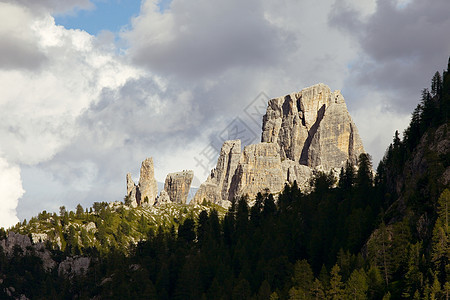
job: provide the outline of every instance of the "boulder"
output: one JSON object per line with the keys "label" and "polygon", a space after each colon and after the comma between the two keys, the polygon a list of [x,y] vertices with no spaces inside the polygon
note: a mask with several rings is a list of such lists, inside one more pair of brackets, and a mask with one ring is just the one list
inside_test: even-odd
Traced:
{"label": "boulder", "polygon": [[165,190],[162,190],[156,200],[156,205],[166,204],[171,202],[170,198],[168,194]]}

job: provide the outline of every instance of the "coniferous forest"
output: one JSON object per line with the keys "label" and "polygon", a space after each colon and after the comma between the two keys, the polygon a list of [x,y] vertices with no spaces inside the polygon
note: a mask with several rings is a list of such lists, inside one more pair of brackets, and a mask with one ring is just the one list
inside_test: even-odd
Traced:
{"label": "coniferous forest", "polygon": [[[103,230],[118,241],[105,248],[77,242],[73,228],[65,233],[64,250],[49,244],[54,260],[61,261],[67,256],[87,256],[92,259],[89,267],[82,275],[62,276],[55,270],[47,272],[37,255],[24,255],[19,248],[9,257],[0,247],[0,298],[8,298],[4,288],[13,286],[15,295],[25,294],[30,299],[340,299],[450,299],[450,236],[449,219],[450,189],[445,180],[445,172],[450,165],[450,153],[447,147],[450,142],[450,61],[444,73],[438,72],[433,76],[430,89],[424,89],[409,125],[401,137],[397,131],[383,158],[375,169],[368,154],[360,155],[357,169],[350,164],[342,168],[338,179],[332,174],[320,173],[312,179],[313,190],[307,194],[296,185],[286,186],[280,195],[259,193],[254,205],[249,207],[246,198],[235,199],[231,208],[224,214],[211,207],[196,214],[188,214],[169,225],[151,226],[142,218],[133,220],[127,212],[112,217],[108,205],[96,207],[94,212],[79,211],[56,218],[55,228],[72,220],[92,220],[94,214],[98,218],[116,218],[114,230],[107,226]],[[138,243],[126,243],[121,235],[131,235],[137,230]]]}

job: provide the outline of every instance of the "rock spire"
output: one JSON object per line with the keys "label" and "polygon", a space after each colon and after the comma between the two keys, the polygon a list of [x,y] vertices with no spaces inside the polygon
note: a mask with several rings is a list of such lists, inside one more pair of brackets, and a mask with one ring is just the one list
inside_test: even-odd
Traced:
{"label": "rock spire", "polygon": [[185,171],[173,173],[169,173],[166,178],[165,182],[164,189],[168,195],[171,202],[176,203],[182,204],[186,204],[187,199],[189,191],[194,175],[193,170],[188,170],[190,171]]}
{"label": "rock spire", "polygon": [[127,188],[127,196],[130,206],[135,207],[145,204],[154,205],[155,201],[158,191],[157,183],[154,176],[153,158],[147,158],[141,164],[139,184],[137,186],[133,181],[129,172],[126,176]]}
{"label": "rock spire", "polygon": [[335,170],[344,166],[348,160],[353,164],[357,164],[357,158],[364,150],[358,131],[349,114],[343,97],[339,91],[332,92],[328,86],[321,83],[301,90],[300,92],[269,100],[266,113],[263,118],[261,143],[247,146],[242,153],[240,140],[227,141],[223,144],[216,167],[206,181],[200,187],[191,203],[200,204],[204,201],[215,203],[226,207],[230,205],[233,198],[248,195],[251,200],[259,192],[279,193],[283,188],[285,183],[292,184],[295,180],[302,189],[308,189],[311,177],[315,172]]}

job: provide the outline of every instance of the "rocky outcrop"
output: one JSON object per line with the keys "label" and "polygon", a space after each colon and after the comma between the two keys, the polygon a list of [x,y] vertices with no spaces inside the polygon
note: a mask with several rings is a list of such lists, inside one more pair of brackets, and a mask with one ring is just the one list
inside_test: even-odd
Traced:
{"label": "rocky outcrop", "polygon": [[31,233],[31,239],[32,243],[42,243],[48,240],[48,235],[45,233]]}
{"label": "rocky outcrop", "polygon": [[89,267],[90,263],[90,258],[88,257],[74,256],[76,257],[68,257],[63,261],[59,264],[58,270],[58,274],[61,276],[66,276],[70,278],[71,278],[76,275],[84,275],[87,271]]}
{"label": "rocky outcrop", "polygon": [[259,192],[279,193],[284,187],[285,183],[291,184],[295,182],[304,191],[308,191],[310,187],[310,177],[319,171],[335,171],[345,166],[347,160],[356,165],[357,158],[364,150],[358,131],[349,114],[343,97],[339,91],[332,92],[329,87],[323,84],[318,84],[285,96],[272,99],[268,102],[267,111],[263,118],[262,134],[261,143],[247,146],[241,154],[241,144],[239,140],[227,141],[223,144],[216,167],[206,181],[199,188],[191,203],[200,205],[204,201],[226,206],[230,205],[230,201],[236,197],[248,195],[251,200]]}
{"label": "rocky outcrop", "polygon": [[281,166],[282,168],[282,172],[284,176],[285,182],[292,185],[296,181],[298,186],[304,191],[308,191],[310,187],[310,179],[314,173],[313,169],[312,169],[305,165],[301,165],[297,162],[288,159],[281,162]]}
{"label": "rocky outcrop", "polygon": [[130,173],[127,173],[126,177],[127,187],[127,194],[128,202],[131,207],[136,207],[145,203],[149,205],[154,205],[156,198],[158,190],[157,183],[154,176],[153,158],[147,158],[141,164],[139,184],[137,186],[133,181]]}
{"label": "rocky outcrop", "polygon": [[140,171],[140,176],[138,188],[139,193],[137,193],[138,203],[139,204],[146,202],[150,205],[154,205],[155,201],[158,191],[157,183],[154,176],[154,167],[152,158],[146,158],[142,163]]}
{"label": "rocky outcrop", "polygon": [[19,253],[16,254],[25,255],[35,255],[41,259],[43,264],[44,269],[50,270],[56,266],[56,262],[52,259],[50,251],[45,248],[44,243],[40,242],[33,244],[28,235],[17,234],[13,232],[9,232],[7,238],[0,241],[0,246],[3,250],[6,255],[11,256],[13,255],[19,250]]}
{"label": "rocky outcrop", "polygon": [[204,184],[201,184],[197,192],[191,202],[193,204],[202,204],[205,199],[208,202],[219,204],[226,207],[230,205],[229,201],[229,191],[232,180],[240,160],[241,152],[241,140],[232,140],[228,141],[225,141],[222,147],[217,163],[216,168],[212,170],[210,175]]}
{"label": "rocky outcrop", "polygon": [[194,175],[193,170],[188,170],[190,171],[185,171],[173,173],[169,173],[166,177],[164,188],[168,195],[171,202],[176,203],[182,204],[186,204],[187,199],[189,191]]}
{"label": "rocky outcrop", "polygon": [[15,246],[19,246],[24,254],[27,250],[27,248],[32,246],[31,240],[28,236],[14,233],[15,232],[9,232],[7,238],[3,240],[0,241],[0,246],[2,247],[4,251],[7,255],[11,255]]}
{"label": "rocky outcrop", "polygon": [[160,205],[164,204],[171,203],[170,197],[169,197],[168,193],[164,190],[163,189],[160,193],[160,194],[156,200],[155,206],[156,205]]}
{"label": "rocky outcrop", "polygon": [[137,207],[138,205],[136,197],[136,192],[137,188],[133,180],[132,181],[131,173],[127,173],[126,178],[127,188],[127,192],[128,202],[129,202],[131,207]]}
{"label": "rocky outcrop", "polygon": [[229,189],[228,200],[232,200],[233,198],[248,195],[250,199],[254,198],[258,192],[266,191],[270,193],[277,193],[281,191],[284,186],[285,180],[282,171],[280,154],[277,145],[273,143],[261,143],[259,144],[250,145],[245,147]]}
{"label": "rocky outcrop", "polygon": [[263,118],[262,142],[269,142],[278,144],[280,155],[283,160],[288,159],[313,168],[321,166],[326,171],[335,168],[340,168],[344,166],[347,160],[356,163],[357,158],[364,150],[358,131],[349,114],[343,97],[339,91],[331,92],[330,88],[322,83],[304,89],[300,92],[269,100],[266,113]]}

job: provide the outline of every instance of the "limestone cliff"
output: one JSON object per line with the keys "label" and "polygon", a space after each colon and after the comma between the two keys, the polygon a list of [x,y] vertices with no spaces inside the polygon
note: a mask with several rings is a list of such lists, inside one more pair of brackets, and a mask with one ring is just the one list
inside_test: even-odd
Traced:
{"label": "limestone cliff", "polygon": [[131,207],[137,207],[138,205],[136,197],[136,192],[137,188],[133,180],[132,181],[131,173],[127,173],[126,177],[127,187],[127,196]]}
{"label": "limestone cliff", "polygon": [[262,135],[262,142],[278,143],[281,159],[288,159],[313,168],[321,166],[326,171],[344,166],[348,159],[355,164],[357,158],[364,150],[358,131],[349,114],[343,97],[339,91],[331,92],[330,88],[322,83],[304,89],[298,93],[289,94],[283,97],[275,98],[269,101],[266,113],[263,118]]}
{"label": "limestone cliff", "polygon": [[146,199],[148,199],[147,205],[154,205],[158,190],[156,181],[154,175],[153,158],[147,158],[141,164],[139,184],[137,186],[133,181],[130,173],[127,173],[126,177],[127,189],[127,196],[131,207],[136,207],[143,204]]}
{"label": "limestone cliff", "polygon": [[357,158],[364,150],[358,131],[349,114],[343,97],[339,91],[331,92],[330,88],[322,83],[285,96],[272,99],[268,102],[267,111],[263,118],[262,135],[262,143],[247,146],[241,154],[241,144],[239,140],[227,141],[223,144],[216,167],[206,181],[200,187],[191,203],[200,205],[204,200],[228,207],[234,198],[246,195],[251,199],[259,192],[279,193],[283,188],[285,183],[291,184],[295,181],[302,190],[308,190],[311,176],[318,171],[326,171],[335,170],[344,166],[348,160],[353,164],[357,164]]}
{"label": "limestone cliff", "polygon": [[193,204],[201,204],[204,200],[220,204],[224,206],[228,206],[229,192],[230,186],[241,156],[241,140],[231,140],[229,141],[225,141],[222,147],[217,163],[216,168],[212,170],[210,175],[206,181],[199,188],[191,202]]}
{"label": "limestone cliff", "polygon": [[284,186],[285,179],[282,173],[281,161],[277,145],[273,143],[261,143],[257,144],[246,146],[241,157],[230,187],[228,196],[228,200],[231,200],[236,197],[248,195],[250,199],[254,198],[258,192],[266,191],[272,193],[277,193],[281,191]]}
{"label": "limestone cliff", "polygon": [[169,173],[166,178],[165,182],[164,189],[167,193],[171,202],[175,203],[184,204],[186,203],[189,191],[194,175],[193,170],[188,170],[190,171],[185,171],[173,173]]}
{"label": "limestone cliff", "polygon": [[143,161],[141,166],[140,173],[139,185],[138,185],[140,197],[138,197],[138,203],[144,203],[148,198],[148,204],[153,205],[157,196],[158,189],[157,187],[157,183],[154,176],[154,167],[152,158],[148,158]]}

